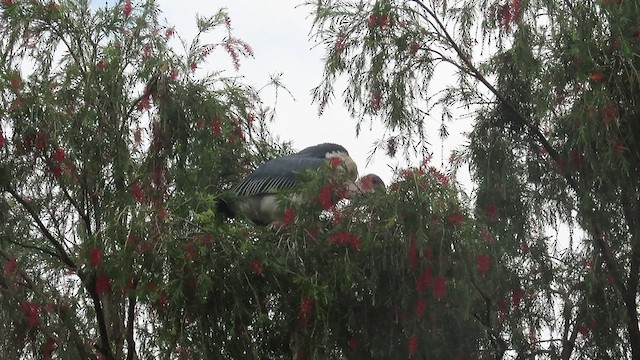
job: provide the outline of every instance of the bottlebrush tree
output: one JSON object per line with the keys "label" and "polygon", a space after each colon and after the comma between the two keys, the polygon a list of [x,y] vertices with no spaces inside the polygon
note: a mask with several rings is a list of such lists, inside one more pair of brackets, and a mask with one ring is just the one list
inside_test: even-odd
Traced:
{"label": "bottlebrush tree", "polygon": [[[442,111],[440,135],[445,135],[456,109],[470,109],[464,118],[474,120],[468,146],[453,154],[453,169],[468,163],[477,186],[473,199],[475,219],[488,225],[481,235],[490,240],[489,249],[505,248],[504,255],[492,261],[483,254],[476,254],[477,270],[481,272],[494,264],[506,269],[500,282],[513,284],[511,294],[487,293],[487,306],[497,310],[499,322],[483,322],[490,344],[476,343],[487,358],[612,359],[640,359],[640,335],[638,319],[638,286],[640,266],[639,180],[640,156],[637,121],[640,12],[636,2],[623,0],[570,2],[513,0],[461,1],[417,0],[407,1],[379,0],[366,2],[350,1],[309,1],[314,15],[316,36],[327,48],[324,80],[314,92],[321,107],[332,97],[341,74],[346,77],[345,103],[360,122],[375,117],[389,128],[388,149],[393,155],[400,144],[408,148],[426,139],[433,127],[427,115]],[[430,359],[449,345],[445,342],[423,349]],[[445,86],[438,74],[453,73]],[[554,235],[552,230],[567,228],[566,235]]]}

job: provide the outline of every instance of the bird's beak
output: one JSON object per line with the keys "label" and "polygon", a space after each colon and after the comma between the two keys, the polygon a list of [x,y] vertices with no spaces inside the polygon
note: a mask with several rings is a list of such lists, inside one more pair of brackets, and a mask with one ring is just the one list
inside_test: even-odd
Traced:
{"label": "bird's beak", "polygon": [[354,197],[359,195],[363,195],[377,191],[386,191],[386,188],[383,182],[378,178],[379,181],[375,182],[373,180],[372,175],[366,175],[354,182],[349,182],[346,187],[345,198],[350,199]]}

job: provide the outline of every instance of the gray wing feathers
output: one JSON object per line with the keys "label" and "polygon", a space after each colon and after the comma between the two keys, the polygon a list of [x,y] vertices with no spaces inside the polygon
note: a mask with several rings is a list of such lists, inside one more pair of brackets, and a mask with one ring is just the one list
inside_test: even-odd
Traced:
{"label": "gray wing feathers", "polygon": [[247,196],[263,194],[272,192],[276,190],[291,188],[299,181],[299,175],[307,169],[316,169],[326,160],[322,159],[302,157],[298,156],[287,156],[285,157],[277,158],[267,162],[262,165],[238,184],[234,189],[235,193],[240,196]]}

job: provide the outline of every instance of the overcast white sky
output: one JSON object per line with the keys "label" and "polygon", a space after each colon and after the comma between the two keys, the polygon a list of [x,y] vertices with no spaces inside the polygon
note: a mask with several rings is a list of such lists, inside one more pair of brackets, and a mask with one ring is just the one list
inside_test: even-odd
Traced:
{"label": "overcast white sky", "polygon": [[[196,32],[195,15],[211,16],[220,8],[228,9],[235,35],[251,45],[256,58],[243,60],[239,74],[244,75],[247,83],[259,88],[268,83],[270,75],[282,73],[282,80],[296,100],[282,92],[278,95],[277,116],[272,132],[284,140],[290,140],[296,149],[324,142],[338,143],[346,147],[358,165],[360,174],[378,173],[388,184],[392,177],[392,168],[399,162],[379,152],[368,165],[366,161],[375,141],[380,138],[383,129],[379,124],[371,131],[364,127],[359,137],[355,137],[355,121],[351,118],[338,97],[319,117],[317,104],[312,103],[310,91],[321,82],[324,48],[314,45],[309,36],[311,28],[310,8],[299,5],[305,0],[228,0],[208,1],[186,0],[158,0],[159,5],[167,22],[175,26],[176,32],[184,39],[190,40]],[[212,58],[208,65],[215,71],[225,67],[233,75],[230,59],[226,56]],[[440,149],[441,143],[435,126],[433,133],[429,138],[436,152]],[[262,98],[268,106],[274,104],[274,92],[265,92]],[[469,129],[451,131],[457,141],[461,141],[460,133]],[[449,154],[446,150],[443,158],[448,159]],[[454,146],[455,141],[446,147]],[[437,152],[436,160],[441,158]]]}

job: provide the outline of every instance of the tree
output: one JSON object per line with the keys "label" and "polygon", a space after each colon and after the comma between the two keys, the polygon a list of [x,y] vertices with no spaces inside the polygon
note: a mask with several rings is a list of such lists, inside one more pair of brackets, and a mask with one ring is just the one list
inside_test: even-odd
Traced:
{"label": "tree", "polygon": [[[455,154],[453,168],[468,163],[477,186],[474,199],[475,219],[486,222],[494,243],[490,249],[506,249],[495,261],[509,270],[500,281],[519,285],[524,306],[506,314],[503,288],[487,294],[490,308],[499,310],[508,320],[501,323],[482,322],[487,332],[499,338],[489,349],[494,358],[640,358],[640,336],[637,311],[640,229],[638,224],[640,151],[637,144],[638,60],[640,14],[634,1],[589,1],[580,3],[549,1],[399,1],[381,0],[369,2],[323,1],[308,3],[314,8],[316,36],[327,46],[325,76],[315,95],[321,106],[331,98],[338,75],[347,75],[346,104],[360,121],[373,115],[395,132],[387,143],[410,146],[427,136],[425,116],[440,108],[443,120],[452,118],[452,107],[470,108],[475,122],[468,147]],[[455,71],[456,81],[437,93],[432,93],[434,75],[443,68]],[[550,238],[548,229],[565,224],[576,234],[564,239]]]}

